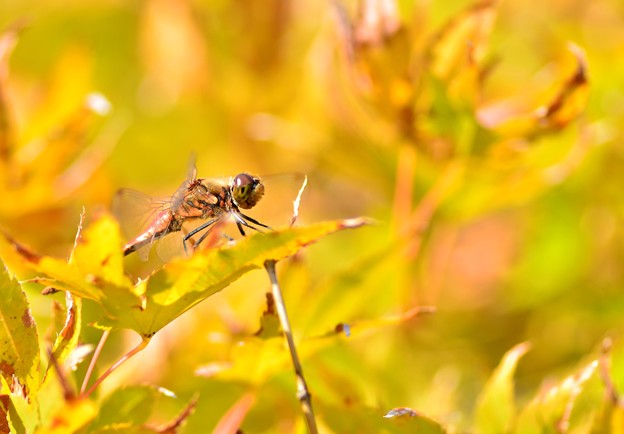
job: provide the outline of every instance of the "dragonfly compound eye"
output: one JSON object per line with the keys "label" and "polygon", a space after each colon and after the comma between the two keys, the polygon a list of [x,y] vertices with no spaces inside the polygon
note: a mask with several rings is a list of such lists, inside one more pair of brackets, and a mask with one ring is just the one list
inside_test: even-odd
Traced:
{"label": "dragonfly compound eye", "polygon": [[263,195],[264,193],[264,186],[259,178],[251,176],[250,174],[244,173],[240,173],[233,179],[232,190],[233,199],[240,208],[249,209],[256,205]]}

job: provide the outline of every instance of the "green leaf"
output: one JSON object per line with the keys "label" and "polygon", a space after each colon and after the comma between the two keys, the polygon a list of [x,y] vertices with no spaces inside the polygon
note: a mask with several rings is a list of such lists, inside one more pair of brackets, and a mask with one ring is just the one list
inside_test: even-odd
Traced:
{"label": "green leaf", "polygon": [[607,433],[614,434],[624,434],[624,408],[616,403],[611,399],[606,399],[603,408],[593,422],[591,432],[593,434]]}
{"label": "green leaf", "polygon": [[[502,101],[498,110],[487,109],[480,111],[479,118],[485,126],[492,128],[502,135],[508,137],[521,137],[532,139],[546,133],[558,132],[580,116],[585,110],[589,97],[589,88],[588,67],[585,53],[583,49],[573,44],[569,44],[568,49],[573,57],[573,70],[560,79],[559,83],[553,84],[554,94],[543,100],[541,105],[531,110],[519,113],[509,110],[499,110],[506,105]],[[506,116],[494,113],[508,113],[512,113]]]}
{"label": "green leaf", "polygon": [[[557,384],[540,392],[522,411],[517,419],[515,432],[520,433],[571,432],[580,426],[586,426],[588,420],[593,419],[599,405],[595,396],[587,405],[584,399],[578,399],[585,392],[592,379],[596,383],[600,383],[597,373],[598,362],[594,360],[590,362],[575,373],[567,377]],[[580,411],[576,411],[578,405]]]}
{"label": "green leaf", "polygon": [[[198,367],[195,372],[197,376],[240,382],[248,382],[252,384],[263,384],[270,378],[289,369],[292,363],[290,356],[281,339],[268,339],[263,335],[257,335],[239,341],[235,341],[229,351],[229,361],[212,362]],[[404,313],[386,316],[382,318],[368,320],[354,321],[348,324],[342,323],[336,325],[334,329],[322,335],[309,337],[298,342],[297,349],[300,359],[304,362],[328,348],[341,342],[365,339],[376,333],[382,332],[384,328],[398,325],[414,319],[423,314],[430,314],[434,312],[433,307],[416,307]]]}
{"label": "green leaf", "polygon": [[99,410],[98,415],[90,427],[90,430],[103,429],[116,425],[133,426],[140,425],[147,422],[153,411],[156,399],[163,393],[157,388],[149,386],[130,386],[115,390],[102,404]]}
{"label": "green leaf", "polygon": [[36,327],[26,296],[18,282],[10,277],[2,261],[0,261],[0,307],[0,373],[5,379],[13,393],[17,393],[27,397],[38,389],[40,381],[39,367],[40,363],[40,354]]}
{"label": "green leaf", "polygon": [[0,254],[10,255],[12,262],[19,261],[33,270],[46,276],[37,278],[32,281],[70,292],[75,296],[93,300],[103,306],[106,316],[116,319],[121,311],[140,308],[141,300],[135,292],[135,287],[123,271],[121,246],[122,242],[116,222],[109,216],[103,216],[86,229],[80,238],[69,263],[63,260],[38,254],[31,251],[5,235],[0,237]]}
{"label": "green leaf", "polygon": [[44,284],[59,289],[66,290],[77,296],[90,299],[101,302],[104,297],[103,291],[95,285],[95,281],[84,274],[75,266],[69,264],[65,261],[50,257],[40,255],[30,250],[3,233],[0,237],[0,256],[9,258],[12,267],[25,266],[33,270],[38,273],[44,274],[48,278],[41,278],[33,279],[34,282]]}
{"label": "green leaf", "polygon": [[529,343],[521,343],[514,347],[505,354],[500,364],[496,369],[488,381],[478,400],[476,411],[476,431],[483,433],[497,433],[508,432],[515,416],[514,387],[513,376],[519,359],[529,350]]}
{"label": "green leaf", "polygon": [[489,44],[488,40],[497,14],[498,1],[485,0],[475,3],[452,19],[434,36],[428,49],[430,69],[434,75],[447,80],[464,75],[469,67],[476,63],[482,62],[487,52]]}
{"label": "green leaf", "polygon": [[62,363],[71,352],[77,347],[79,338],[81,325],[82,303],[81,299],[74,296],[69,292],[66,292],[66,296],[65,321],[63,326],[57,335],[53,348],[53,356],[58,362]]}
{"label": "green leaf", "polygon": [[426,434],[442,434],[446,432],[442,426],[435,420],[418,412],[406,407],[399,407],[391,410],[383,416],[386,419],[390,419],[407,432],[412,432]]}
{"label": "green leaf", "polygon": [[319,223],[304,227],[298,227],[255,234],[238,242],[234,246],[196,252],[191,258],[175,260],[156,272],[145,281],[139,283],[136,288],[136,294],[144,291],[142,307],[130,306],[117,312],[117,318],[102,325],[112,327],[133,329],[146,338],[153,336],[157,331],[200,302],[221,290],[249,271],[262,267],[266,260],[281,260],[294,254],[305,246],[318,240],[324,236],[343,229],[360,227],[366,222],[362,219],[353,219]]}
{"label": "green leaf", "polygon": [[380,318],[365,320],[360,320],[349,323],[338,323],[333,330],[319,337],[321,339],[343,334],[349,338],[361,338],[366,337],[381,330],[382,328],[390,326],[397,326],[420,316],[435,313],[436,308],[432,306],[417,306],[405,312],[393,315],[387,315]]}
{"label": "green leaf", "polygon": [[132,282],[124,272],[122,251],[120,247],[122,243],[120,232],[117,222],[108,215],[98,219],[81,233],[70,260],[70,264],[74,265],[83,273],[90,276],[93,281],[101,280],[119,287],[132,287]]}
{"label": "green leaf", "polygon": [[443,426],[435,420],[407,407],[402,407],[389,410],[384,414],[378,410],[361,406],[350,406],[346,407],[326,406],[318,401],[319,417],[334,433],[354,432],[353,426],[358,426],[357,433],[381,433],[404,434],[410,433],[427,434],[442,434],[446,432]]}
{"label": "green leaf", "polygon": [[360,227],[367,222],[363,219],[339,220],[257,234],[242,239],[233,246],[196,252],[191,258],[182,258],[167,264],[145,280],[133,285],[123,271],[121,240],[117,224],[111,216],[105,215],[92,224],[80,238],[69,263],[34,253],[7,237],[0,237],[0,252],[16,253],[23,263],[48,277],[34,280],[53,287],[66,290],[77,296],[91,299],[103,306],[105,315],[97,320],[98,325],[107,328],[128,328],[136,331],[144,338],[150,338],[159,330],[198,303],[224,288],[250,270],[262,267],[266,260],[281,260],[296,253],[305,246],[329,234],[343,229]]}
{"label": "green leaf", "polygon": [[62,405],[55,411],[48,422],[37,431],[37,434],[64,434],[76,432],[87,424],[97,413],[97,409],[94,402],[86,399],[75,399],[73,400],[63,401]]}

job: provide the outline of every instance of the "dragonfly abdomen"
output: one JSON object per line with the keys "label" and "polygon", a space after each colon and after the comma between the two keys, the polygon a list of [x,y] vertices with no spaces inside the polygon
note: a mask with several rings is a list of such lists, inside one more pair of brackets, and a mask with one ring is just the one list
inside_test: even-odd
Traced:
{"label": "dragonfly abdomen", "polygon": [[163,237],[169,233],[181,230],[182,223],[175,218],[170,209],[160,211],[147,229],[126,244],[123,249],[124,256],[136,251],[158,239]]}

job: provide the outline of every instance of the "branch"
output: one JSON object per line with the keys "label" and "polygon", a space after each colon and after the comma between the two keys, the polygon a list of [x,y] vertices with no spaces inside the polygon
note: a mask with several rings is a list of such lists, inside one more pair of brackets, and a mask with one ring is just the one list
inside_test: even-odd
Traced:
{"label": "branch", "polygon": [[143,338],[138,345],[123,356],[114,364],[103,374],[99,377],[87,392],[82,394],[81,393],[82,397],[86,397],[90,395],[99,385],[105,379],[113,372],[129,359],[144,349],[148,344],[150,340],[149,338]]}
{"label": "branch", "polygon": [[317,434],[318,431],[311,401],[311,395],[306,384],[302,368],[296,349],[288,317],[281,290],[277,279],[275,267],[276,261],[272,260],[267,260],[264,264],[265,268],[268,272],[272,287],[272,291],[281,325],[285,335],[289,349],[297,380],[297,396],[301,404],[302,410],[305,416],[306,423],[309,434]]}

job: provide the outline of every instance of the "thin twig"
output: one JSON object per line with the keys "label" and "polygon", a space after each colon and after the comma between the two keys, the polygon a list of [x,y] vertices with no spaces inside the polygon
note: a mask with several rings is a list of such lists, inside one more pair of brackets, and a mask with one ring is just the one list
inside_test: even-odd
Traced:
{"label": "thin twig", "polygon": [[105,379],[114,371],[121,366],[125,362],[145,348],[151,339],[143,338],[138,345],[123,356],[114,364],[102,375],[100,376],[86,393],[82,394],[83,398],[89,396],[99,385]]}
{"label": "thin twig", "polygon": [[96,364],[97,361],[105,343],[110,333],[110,330],[105,330],[102,335],[100,339],[92,357],[89,364],[85,377],[81,386],[80,392],[81,396],[85,391]]}
{"label": "thin twig", "polygon": [[455,188],[463,172],[463,165],[460,163],[453,163],[448,165],[441,175],[422,198],[407,220],[408,224],[403,227],[403,232],[398,235],[407,241],[404,253],[407,259],[414,259],[420,252],[424,236],[431,223],[433,216]]}
{"label": "thin twig", "polygon": [[72,389],[65,373],[62,369],[58,361],[54,355],[52,348],[51,347],[47,349],[50,362],[54,369],[57,375],[61,388],[63,391],[63,396],[66,401],[71,401],[76,397],[75,393]]}
{"label": "thin twig", "polygon": [[302,410],[305,416],[306,423],[310,434],[317,434],[318,431],[311,401],[311,395],[307,387],[304,376],[303,371],[296,349],[287,313],[282,294],[277,278],[275,267],[276,261],[272,260],[267,260],[264,265],[269,275],[272,287],[272,291],[281,325],[286,338],[297,380],[297,396],[301,404]]}

